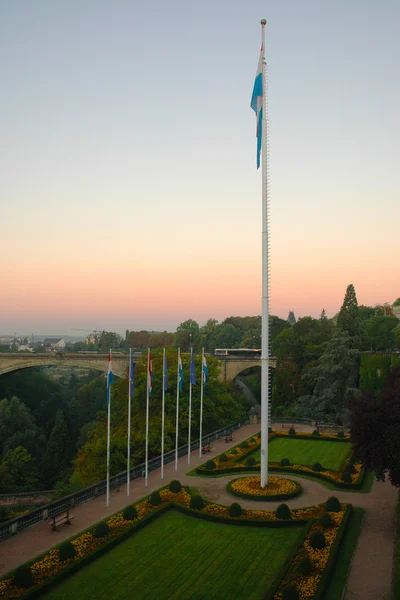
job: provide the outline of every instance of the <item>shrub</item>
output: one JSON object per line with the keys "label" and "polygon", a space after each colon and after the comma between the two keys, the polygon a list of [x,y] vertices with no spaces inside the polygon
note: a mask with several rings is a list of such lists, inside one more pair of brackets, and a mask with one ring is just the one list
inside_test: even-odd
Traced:
{"label": "shrub", "polygon": [[344,431],[339,431],[337,434],[337,438],[342,439],[346,436],[345,435]]}
{"label": "shrub", "polygon": [[326,544],[325,536],[323,532],[319,530],[315,530],[317,531],[313,531],[310,537],[310,546],[314,549],[320,549],[325,548]]}
{"label": "shrub", "polygon": [[296,587],[292,584],[288,584],[290,585],[285,586],[282,591],[282,600],[299,600],[299,594]]}
{"label": "shrub", "polygon": [[333,525],[333,521],[331,515],[328,513],[323,513],[319,521],[321,525],[325,528],[328,528],[332,526]]}
{"label": "shrub", "polygon": [[235,455],[239,454],[238,453],[237,449],[235,448],[234,448],[228,452],[230,452],[230,454]]}
{"label": "shrub", "polygon": [[249,445],[247,441],[246,440],[242,442],[239,445],[240,448],[244,449],[249,447]]}
{"label": "shrub", "polygon": [[60,561],[64,561],[68,559],[73,558],[76,556],[76,549],[74,545],[71,542],[67,541],[62,544],[59,549],[59,559]]}
{"label": "shrub", "polygon": [[249,443],[253,444],[257,443],[254,437],[253,437],[249,439]]}
{"label": "shrub", "polygon": [[235,502],[229,507],[228,512],[229,516],[234,517],[240,517],[242,514],[242,509],[240,505],[240,504]]}
{"label": "shrub", "polygon": [[292,427],[289,429],[289,435],[295,435],[296,433],[295,429]]}
{"label": "shrub", "polygon": [[106,537],[109,533],[109,528],[108,524],[104,521],[98,523],[94,530],[93,535],[93,536],[97,538],[101,538]]}
{"label": "shrub", "polygon": [[347,466],[346,467],[345,471],[349,473],[350,474],[355,474],[356,472],[356,470],[353,464],[354,463],[349,462]]}
{"label": "shrub", "polygon": [[337,497],[329,497],[325,505],[325,507],[326,511],[331,512],[339,512],[341,508],[340,503]]}
{"label": "shrub", "polygon": [[309,557],[305,556],[300,562],[298,567],[298,571],[302,574],[307,576],[310,575],[313,569],[312,563]]}
{"label": "shrub", "polygon": [[316,462],[312,467],[313,471],[318,472],[324,471],[322,465],[318,462]]}
{"label": "shrub", "polygon": [[224,453],[222,453],[219,457],[219,461],[222,462],[228,462],[229,460],[228,456]]}
{"label": "shrub", "polygon": [[316,428],[312,433],[313,436],[320,436],[320,433]]}
{"label": "shrub", "polygon": [[247,457],[246,464],[249,468],[250,467],[254,466],[256,463],[256,461],[254,457],[249,457],[248,459]]}
{"label": "shrub", "polygon": [[150,504],[153,506],[157,506],[161,504],[161,501],[162,503],[161,497],[158,491],[154,491],[150,496]]}
{"label": "shrub", "polygon": [[291,512],[287,504],[280,504],[277,508],[275,514],[278,519],[285,520],[291,519]]}
{"label": "shrub", "polygon": [[8,509],[4,506],[0,506],[0,522],[5,521],[8,519]]}
{"label": "shrub", "polygon": [[190,508],[196,510],[202,510],[204,507],[204,501],[202,497],[203,496],[195,495],[197,496],[192,496],[190,502]]}
{"label": "shrub", "polygon": [[352,479],[351,474],[347,471],[345,471],[342,475],[341,479],[342,479],[343,482],[348,483],[352,483]]}
{"label": "shrub", "polygon": [[212,470],[216,468],[216,465],[214,461],[212,460],[208,460],[206,463],[205,468],[208,470]]}
{"label": "shrub", "polygon": [[16,569],[14,576],[15,583],[17,587],[28,588],[34,584],[34,580],[33,575],[29,566],[25,564],[23,564]]}
{"label": "shrub", "polygon": [[123,519],[129,521],[133,521],[133,520],[138,517],[136,508],[132,505],[130,505],[126,507],[123,512]]}
{"label": "shrub", "polygon": [[169,490],[173,493],[178,493],[181,491],[182,487],[181,483],[177,480],[172,480],[169,485]]}
{"label": "shrub", "polygon": [[268,433],[272,433],[272,427],[268,427]]}
{"label": "shrub", "polygon": [[290,460],[287,458],[283,458],[282,460],[281,458],[280,465],[283,466],[290,466]]}

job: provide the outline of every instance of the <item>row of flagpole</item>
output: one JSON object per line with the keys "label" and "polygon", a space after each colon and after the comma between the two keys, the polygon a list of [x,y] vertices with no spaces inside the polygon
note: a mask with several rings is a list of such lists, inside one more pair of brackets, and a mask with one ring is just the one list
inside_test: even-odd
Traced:
{"label": "row of flagpole", "polygon": [[[145,486],[148,486],[148,460],[150,400],[153,388],[152,356],[150,348],[148,348],[147,359],[146,413],[145,448]],[[111,348],[108,355],[107,396],[108,417],[107,422],[107,455],[106,504],[109,505],[110,497],[110,439],[111,405],[112,365]],[[127,495],[130,496],[130,474],[131,468],[130,457],[131,435],[131,405],[134,392],[134,364],[132,356],[132,349],[130,349],[129,362],[128,409],[127,471]],[[164,476],[165,416],[165,393],[168,388],[168,367],[165,347],[163,349],[162,401],[161,450],[161,480]],[[177,365],[177,378],[175,452],[175,471],[178,471],[179,416],[180,393],[183,389],[183,369],[180,348],[178,348]],[[192,386],[197,384],[196,378],[193,347],[190,351],[189,405],[188,442],[188,464],[190,464],[191,434],[192,390]],[[201,359],[200,421],[200,437],[199,456],[202,457],[202,428],[204,387],[208,379],[208,370],[204,348],[202,348]]]}

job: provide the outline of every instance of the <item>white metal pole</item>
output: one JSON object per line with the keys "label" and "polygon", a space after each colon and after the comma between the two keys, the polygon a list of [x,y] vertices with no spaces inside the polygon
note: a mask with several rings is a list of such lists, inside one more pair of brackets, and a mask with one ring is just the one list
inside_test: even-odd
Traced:
{"label": "white metal pole", "polygon": [[[111,383],[109,379],[109,375],[107,372],[107,392],[108,408],[107,431],[107,464],[106,487],[106,506],[108,507],[110,503],[110,419],[111,397]],[[111,358],[111,348],[109,352]]]}
{"label": "white metal pole", "polygon": [[190,464],[191,442],[191,420],[192,398],[192,372],[191,374],[192,367],[193,353],[193,349],[191,346],[190,359],[190,375],[189,380],[190,378],[189,389],[189,411],[188,420],[189,418],[188,427],[188,464]]}
{"label": "white metal pole", "polygon": [[179,406],[180,384],[180,348],[178,348],[178,358],[177,381],[177,387],[176,410],[176,428],[175,451],[175,471],[178,471],[178,441],[179,433],[178,429],[179,425]]}
{"label": "white metal pole", "polygon": [[130,347],[129,370],[129,381],[128,404],[128,431],[127,454],[127,496],[131,495],[130,494],[130,451],[131,429],[131,391],[133,374],[132,371],[132,350]]}
{"label": "white metal pole", "polygon": [[204,357],[204,347],[202,348],[201,361],[201,385],[200,406],[200,422],[199,443],[199,456],[202,457],[202,430],[203,408],[203,402],[204,380],[203,363]]}
{"label": "white metal pole", "polygon": [[149,422],[149,396],[150,392],[149,387],[149,374],[150,352],[150,348],[148,348],[147,372],[147,385],[146,408],[146,423],[145,446],[145,486],[148,487],[148,444]]}
{"label": "white metal pole", "polygon": [[261,387],[261,487],[265,487],[268,483],[268,422],[269,388],[269,213],[268,202],[269,198],[268,165],[268,134],[267,71],[265,41],[266,20],[261,20],[262,32],[262,148],[262,326]]}
{"label": "white metal pole", "polygon": [[164,477],[164,436],[165,414],[165,362],[166,358],[165,353],[165,346],[163,349],[163,365],[162,388],[162,426],[161,449],[161,479],[165,478]]}

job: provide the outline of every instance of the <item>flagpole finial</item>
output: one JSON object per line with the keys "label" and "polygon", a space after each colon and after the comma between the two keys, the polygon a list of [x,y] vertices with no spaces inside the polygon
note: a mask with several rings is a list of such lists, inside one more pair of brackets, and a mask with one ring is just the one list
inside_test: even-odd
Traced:
{"label": "flagpole finial", "polygon": [[261,21],[261,25],[264,26],[268,23],[267,22],[266,19],[262,19]]}

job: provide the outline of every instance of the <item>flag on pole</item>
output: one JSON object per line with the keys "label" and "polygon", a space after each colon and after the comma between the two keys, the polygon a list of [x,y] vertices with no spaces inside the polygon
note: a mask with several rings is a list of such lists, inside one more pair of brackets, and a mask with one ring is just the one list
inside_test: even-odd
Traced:
{"label": "flag on pole", "polygon": [[164,391],[167,391],[168,389],[168,367],[166,354],[164,354]]}
{"label": "flag on pole", "polygon": [[108,354],[108,365],[107,384],[107,392],[108,390],[107,399],[107,403],[109,403],[110,399],[110,391],[113,377],[112,376],[112,370],[111,353],[111,349]]}
{"label": "flag on pole", "polygon": [[129,373],[130,389],[131,397],[133,397],[134,393],[134,364],[132,355],[131,353],[130,362],[130,369]]}
{"label": "flag on pole", "polygon": [[260,166],[260,158],[262,143],[262,100],[263,94],[262,71],[263,56],[264,50],[262,43],[260,54],[253,90],[251,100],[251,108],[255,111],[257,120],[256,132],[257,142],[257,170]]}
{"label": "flag on pole", "polygon": [[203,383],[205,386],[208,380],[208,370],[205,353],[203,349],[202,364],[202,371]]}
{"label": "flag on pole", "polygon": [[192,385],[196,385],[196,377],[195,368],[194,357],[193,348],[191,348],[191,354],[190,373],[190,382]]}
{"label": "flag on pole", "polygon": [[153,383],[152,364],[152,358],[151,351],[149,351],[148,356],[148,370],[147,368],[148,385],[149,395],[151,395],[152,391]]}
{"label": "flag on pole", "polygon": [[184,380],[183,373],[183,368],[181,354],[179,348],[178,353],[178,385],[179,391],[182,391],[183,389],[183,378]]}

